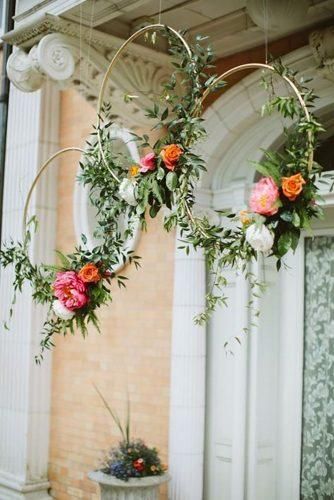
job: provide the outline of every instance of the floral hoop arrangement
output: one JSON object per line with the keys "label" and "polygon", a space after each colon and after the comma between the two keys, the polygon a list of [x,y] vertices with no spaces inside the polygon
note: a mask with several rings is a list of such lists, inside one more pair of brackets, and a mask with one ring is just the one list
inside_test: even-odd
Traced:
{"label": "floral hoop arrangement", "polygon": [[[57,153],[43,165],[28,194],[24,217],[24,237],[22,242],[8,244],[0,253],[0,263],[4,266],[15,264],[14,291],[20,291],[25,280],[31,284],[35,302],[49,305],[49,312],[43,328],[40,353],[35,360],[40,361],[43,357],[43,351],[53,346],[52,336],[77,329],[85,336],[90,322],[98,328],[97,309],[112,299],[111,286],[114,281],[121,287],[125,286],[126,277],[113,273],[113,267],[121,260],[140,266],[140,257],[124,250],[124,240],[132,235],[135,222],[146,228],[146,217],[154,218],[164,206],[170,211],[164,217],[164,227],[168,232],[178,226],[181,232],[182,247],[188,254],[190,248],[203,248],[209,269],[213,276],[212,285],[206,297],[206,308],[194,320],[199,323],[205,322],[217,305],[226,305],[224,287],[227,282],[223,272],[228,266],[244,272],[253,291],[261,286],[248,270],[248,263],[262,254],[275,256],[279,270],[282,258],[290,249],[295,250],[302,230],[309,227],[311,219],[322,215],[316,183],[322,168],[312,160],[318,132],[324,130],[310,112],[316,96],[294,73],[279,62],[272,65],[251,63],[233,68],[219,76],[210,74],[214,57],[211,48],[202,46],[203,38],[198,36],[194,45],[189,45],[180,33],[167,26],[156,24],[143,28],[130,37],[115,54],[104,77],[98,103],[98,117],[88,149],[68,148]],[[278,112],[291,121],[291,126],[285,130],[286,142],[282,152],[264,151],[264,159],[253,166],[262,177],[254,186],[247,209],[238,214],[217,210],[222,223],[213,225],[206,217],[202,218],[195,215],[194,207],[196,186],[206,168],[204,160],[194,152],[194,146],[206,137],[205,128],[201,114],[206,97],[225,86],[225,79],[234,73],[246,69],[262,69],[265,73],[262,84],[269,94],[269,100],[263,107],[263,113]],[[87,248],[87,238],[82,234],[81,242],[69,256],[59,253],[59,266],[32,263],[29,254],[29,244],[36,219],[26,223],[30,197],[39,178],[55,157],[66,154],[70,149],[83,152],[78,181],[89,187],[91,201],[98,213],[96,236],[101,243],[91,249]],[[111,108],[109,104],[104,104],[104,95],[111,72],[127,45],[143,34],[155,36],[158,30],[167,40],[174,67],[169,81],[164,84],[161,96],[145,113],[153,122],[152,128],[165,131],[159,139],[152,145],[148,135],[131,134],[143,153],[138,165],[114,151],[110,128],[112,123],[109,119]],[[283,97],[276,95],[273,75],[286,82],[291,94]],[[122,235],[119,226],[119,216],[128,213],[129,226]],[[125,103],[136,96],[125,96]]]}

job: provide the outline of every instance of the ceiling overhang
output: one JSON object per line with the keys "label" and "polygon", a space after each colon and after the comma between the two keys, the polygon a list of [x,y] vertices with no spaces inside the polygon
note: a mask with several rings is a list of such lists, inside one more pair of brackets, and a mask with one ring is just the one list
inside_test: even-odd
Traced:
{"label": "ceiling overhang", "polygon": [[[17,48],[8,61],[8,74],[13,83],[23,91],[33,91],[41,87],[46,78],[51,78],[62,88],[72,85],[90,102],[96,101],[103,76],[115,52],[132,32],[144,24],[159,20],[146,14],[155,14],[156,0],[67,0],[18,0],[18,10],[15,19],[15,29],[4,35],[3,39]],[[189,14],[190,28],[187,35],[191,37],[198,33],[208,35],[219,57],[242,51],[263,44],[264,35],[262,27],[256,24],[256,10],[263,4],[263,0],[248,0],[246,9],[246,0],[178,0],[164,0],[163,21],[174,20],[173,26],[177,28],[185,9]],[[127,52],[118,63],[111,78],[108,93],[113,99],[115,115],[122,116],[125,122],[141,126],[146,123],[145,110],[150,104],[150,96],[160,92],[161,86],[168,78],[171,70],[168,57],[162,45],[149,46],[143,42],[130,44]],[[311,33],[310,44],[323,76],[333,79],[334,71],[334,29],[329,27]],[[295,20],[295,30],[289,25],[288,29],[296,31],[306,26],[314,25],[334,11],[334,0],[314,0],[310,6],[311,17],[307,12],[302,20]],[[267,32],[268,40],[279,38],[285,30],[286,13],[295,0],[266,0],[275,16],[275,28]],[[124,94],[140,94],[140,98],[124,106]],[[230,11],[219,17],[219,12],[225,12],[229,5]]]}

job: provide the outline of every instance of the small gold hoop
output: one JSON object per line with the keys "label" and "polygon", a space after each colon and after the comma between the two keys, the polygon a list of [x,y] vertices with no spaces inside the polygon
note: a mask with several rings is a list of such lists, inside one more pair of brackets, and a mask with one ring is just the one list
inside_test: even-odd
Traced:
{"label": "small gold hoop", "polygon": [[46,160],[39,170],[31,185],[31,186],[28,192],[24,207],[22,224],[23,240],[24,240],[26,232],[27,224],[27,217],[29,206],[30,201],[35,187],[40,178],[49,165],[57,158],[69,152],[78,151],[82,153],[86,153],[82,148],[74,147],[69,147],[58,151]]}
{"label": "small gold hoop", "polygon": [[[299,102],[301,107],[303,110],[307,122],[311,122],[311,117],[304,100],[301,94],[295,84],[286,76],[279,74],[273,66],[267,64],[261,63],[247,63],[232,68],[219,75],[205,91],[203,94],[199,104],[195,111],[195,114],[200,112],[202,107],[203,103],[210,93],[213,88],[220,82],[224,80],[233,74],[247,69],[265,69],[275,73],[280,77],[287,83],[294,93]],[[308,138],[308,148],[309,152],[308,161],[308,168],[310,172],[313,164],[313,158],[314,156],[312,144],[312,134],[310,130],[307,132]]]}

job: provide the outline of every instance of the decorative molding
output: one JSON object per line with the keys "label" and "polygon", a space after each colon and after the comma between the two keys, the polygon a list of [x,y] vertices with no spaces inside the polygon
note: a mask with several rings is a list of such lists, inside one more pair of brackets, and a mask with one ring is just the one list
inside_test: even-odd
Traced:
{"label": "decorative molding", "polygon": [[42,38],[38,45],[33,46],[28,53],[20,49],[16,50],[9,58],[7,64],[7,73],[9,78],[16,87],[25,92],[30,92],[35,91],[41,88],[46,78],[62,83],[68,81],[74,74],[75,66],[75,62],[69,41],[64,35],[54,34],[49,34]]}
{"label": "decorative molding", "polygon": [[116,2],[110,2],[110,0],[44,0],[37,2],[31,8],[21,7],[21,0],[17,1],[17,15],[14,17],[16,25],[27,22],[27,20],[35,19],[46,12],[51,14],[65,16],[69,19],[88,25],[95,26],[106,22],[134,9],[147,2],[149,0],[119,0]]}
{"label": "decorative molding", "polygon": [[309,38],[310,46],[312,50],[314,56],[318,64],[318,70],[321,75],[330,80],[334,81],[334,25],[325,29],[312,32]]}
{"label": "decorative molding", "polygon": [[[15,51],[8,60],[7,69],[10,80],[21,90],[27,92],[36,90],[41,87],[46,79],[51,79],[61,88],[72,85],[92,104],[96,103],[103,77],[111,59],[123,40],[97,31],[85,28],[47,14],[39,24],[9,33],[3,38],[9,42],[19,46],[19,50]],[[110,99],[113,106],[113,114],[117,116],[120,124],[142,127],[148,124],[144,110],[150,105],[152,96],[160,93],[162,84],[169,79],[170,71],[168,55],[138,45],[132,45],[127,52],[119,61],[113,73],[105,98]],[[125,105],[124,94],[138,95],[138,97]]]}

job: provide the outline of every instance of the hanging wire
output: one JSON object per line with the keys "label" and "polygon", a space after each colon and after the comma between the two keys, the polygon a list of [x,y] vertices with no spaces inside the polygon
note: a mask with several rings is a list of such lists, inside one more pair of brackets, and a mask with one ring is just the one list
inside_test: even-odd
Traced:
{"label": "hanging wire", "polygon": [[263,0],[263,17],[264,31],[264,35],[265,55],[265,63],[268,64],[268,35],[269,19],[268,4],[268,0]]}
{"label": "hanging wire", "polygon": [[90,58],[91,44],[93,27],[93,23],[95,11],[95,0],[93,0],[90,14],[89,33],[88,42],[87,61],[87,68],[86,72],[87,82],[89,81],[89,68]]}
{"label": "hanging wire", "polygon": [[162,0],[159,0],[159,13],[158,20],[158,24],[161,24],[162,7]]}
{"label": "hanging wire", "polygon": [[80,3],[80,7],[79,24],[79,76],[80,86],[82,83],[82,3]]}

